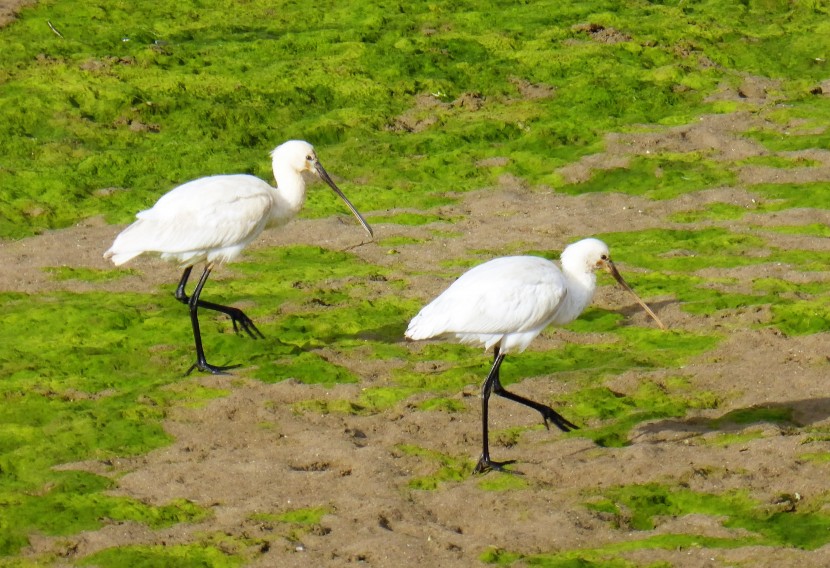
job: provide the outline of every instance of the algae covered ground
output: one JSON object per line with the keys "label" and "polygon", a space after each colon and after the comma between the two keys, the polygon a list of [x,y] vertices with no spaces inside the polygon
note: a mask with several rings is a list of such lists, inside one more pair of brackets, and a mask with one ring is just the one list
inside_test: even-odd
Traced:
{"label": "algae covered ground", "polygon": [[[813,1],[357,2],[56,2],[0,3],[0,350],[0,566],[418,566],[681,567],[830,565],[830,351],[830,250],[830,4]],[[329,190],[313,183],[302,218],[259,239],[237,263],[216,269],[204,297],[245,308],[266,337],[255,341],[239,335],[223,316],[202,316],[205,345],[214,364],[241,364],[230,376],[182,375],[194,360],[189,319],[172,295],[179,269],[149,257],[115,269],[101,255],[124,224],[177,183],[212,173],[250,173],[271,180],[267,151],[289,137],[312,141],[328,171],[376,230],[371,243]],[[494,458],[516,460],[511,473],[472,474],[480,443],[479,387],[489,365],[488,354],[449,342],[406,343],[402,335],[409,319],[466,268],[495,256],[526,253],[555,258],[566,244],[589,235],[606,240],[623,275],[670,328],[660,332],[626,293],[603,275],[594,305],[574,324],[544,332],[525,354],[506,359],[501,379],[518,393],[552,405],[582,428],[567,434],[545,429],[536,414],[505,401],[492,401],[491,430]]]}

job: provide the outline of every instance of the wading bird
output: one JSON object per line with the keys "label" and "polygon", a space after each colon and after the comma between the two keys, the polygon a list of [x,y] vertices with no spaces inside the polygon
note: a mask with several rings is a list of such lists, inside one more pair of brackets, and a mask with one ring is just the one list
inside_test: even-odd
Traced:
{"label": "wading bird", "polygon": [[529,407],[541,413],[546,427],[550,421],[565,433],[577,427],[551,408],[507,391],[500,383],[499,370],[506,354],[523,352],[547,325],[562,326],[576,319],[592,300],[596,285],[596,269],[603,269],[610,273],[621,286],[633,294],[637,301],[662,329],[666,328],[651,309],[637,296],[620,275],[610,257],[607,245],[600,240],[588,238],[569,245],[561,255],[561,270],[552,262],[541,257],[519,256],[497,258],[477,266],[463,274],[441,294],[418,313],[411,321],[405,333],[406,337],[414,340],[453,337],[466,344],[482,345],[486,349],[494,348],[494,362],[482,388],[482,453],[474,471],[478,473],[501,469],[514,461],[496,462],[491,460],[488,439],[488,404],[490,395],[495,394]]}
{"label": "wading bird", "polygon": [[[284,225],[298,213],[304,204],[306,187],[302,172],[314,172],[342,199],[371,237],[373,231],[361,215],[337,186],[320,163],[311,144],[304,141],[293,140],[283,143],[271,152],[273,170],[277,188],[256,177],[248,175],[218,175],[196,179],[174,188],[160,198],[152,208],[138,213],[136,221],[121,232],[104,255],[116,265],[121,265],[144,253],[158,253],[162,259],[179,262],[185,269],[175,292],[175,298],[189,307],[196,350],[196,362],[188,369],[187,374],[196,369],[216,375],[236,366],[216,366],[208,363],[204,353],[197,314],[198,307],[221,312],[230,317],[236,332],[243,331],[253,338],[264,337],[252,320],[239,309],[201,300],[200,295],[215,264],[232,260],[265,229]],[[206,266],[191,296],[187,296],[185,288],[193,266],[204,261]]]}

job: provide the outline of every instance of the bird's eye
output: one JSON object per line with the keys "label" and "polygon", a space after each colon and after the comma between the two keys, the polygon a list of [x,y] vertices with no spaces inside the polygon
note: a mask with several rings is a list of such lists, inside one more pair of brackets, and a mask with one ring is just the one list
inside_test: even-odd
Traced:
{"label": "bird's eye", "polygon": [[311,155],[307,155],[306,158],[307,161],[312,161],[313,159]]}
{"label": "bird's eye", "polygon": [[601,260],[607,261],[608,259],[608,255],[604,254],[602,255],[601,256]]}

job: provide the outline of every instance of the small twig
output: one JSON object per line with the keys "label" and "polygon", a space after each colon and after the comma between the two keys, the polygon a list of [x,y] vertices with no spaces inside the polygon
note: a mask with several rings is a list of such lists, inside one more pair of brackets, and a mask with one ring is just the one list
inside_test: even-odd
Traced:
{"label": "small twig", "polygon": [[50,28],[56,35],[62,39],[64,39],[64,36],[55,28],[51,22],[52,21],[47,20],[47,23]]}
{"label": "small twig", "polygon": [[350,251],[363,246],[371,243],[374,242],[374,239],[370,239],[369,241],[363,241],[357,244],[352,245],[348,246],[343,249],[342,248],[342,252]]}

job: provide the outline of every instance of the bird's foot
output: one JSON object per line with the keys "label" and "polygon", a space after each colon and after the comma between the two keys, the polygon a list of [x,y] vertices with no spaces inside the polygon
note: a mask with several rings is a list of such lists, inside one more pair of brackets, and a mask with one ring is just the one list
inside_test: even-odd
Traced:
{"label": "bird's foot", "polygon": [[504,467],[505,466],[515,463],[516,460],[511,460],[500,462],[493,461],[487,456],[482,455],[479,460],[473,471],[474,474],[483,474],[492,471],[498,471],[518,475],[523,475],[519,472],[509,470]]}
{"label": "bird's foot", "polygon": [[242,331],[246,332],[248,336],[254,339],[265,337],[250,318],[241,310],[237,308],[228,308],[227,314],[231,319],[235,333]]}
{"label": "bird's foot", "polygon": [[215,375],[228,375],[227,370],[239,367],[241,365],[218,366],[212,365],[204,361],[197,361],[186,371],[185,376],[189,375],[196,369],[203,372]]}
{"label": "bird's foot", "polygon": [[579,429],[579,427],[569,421],[552,409],[548,407],[544,407],[539,410],[542,415],[545,427],[549,430],[549,423],[553,423],[558,428],[564,432],[568,432],[574,430]]}

